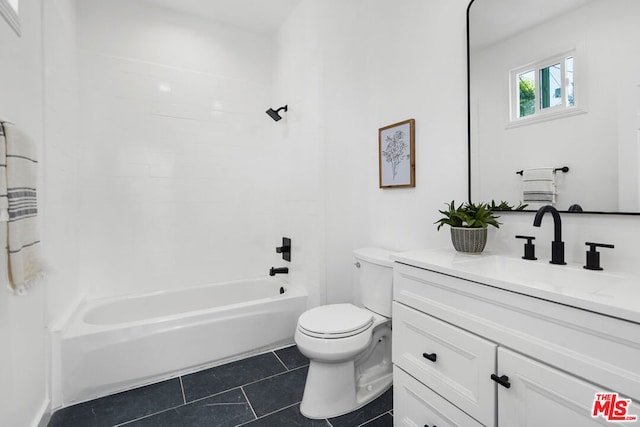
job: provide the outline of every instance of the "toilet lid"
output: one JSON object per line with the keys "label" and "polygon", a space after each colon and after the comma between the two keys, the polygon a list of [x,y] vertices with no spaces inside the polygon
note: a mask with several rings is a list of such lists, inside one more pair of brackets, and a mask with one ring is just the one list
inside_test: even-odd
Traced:
{"label": "toilet lid", "polygon": [[308,335],[327,338],[340,338],[354,335],[363,331],[370,327],[373,323],[373,316],[369,311],[350,304],[333,304],[314,308],[303,313],[299,318],[298,325],[302,332]]}

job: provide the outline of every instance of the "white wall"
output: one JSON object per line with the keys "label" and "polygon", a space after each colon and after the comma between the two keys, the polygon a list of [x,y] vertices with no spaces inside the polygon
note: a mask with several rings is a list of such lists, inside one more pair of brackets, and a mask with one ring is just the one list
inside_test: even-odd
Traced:
{"label": "white wall", "polygon": [[[436,231],[434,223],[439,217],[438,210],[452,199],[463,201],[466,197],[467,164],[466,155],[466,98],[465,19],[466,1],[436,1],[406,0],[400,5],[393,1],[377,0],[367,10],[365,21],[369,21],[366,72],[368,84],[364,103],[369,110],[366,126],[370,136],[367,167],[370,224],[368,232],[374,244],[402,250],[448,244],[448,236]],[[377,169],[377,128],[411,117],[416,118],[416,189],[384,190],[376,189]]]}
{"label": "white wall", "polygon": [[[319,1],[317,16],[322,54],[326,204],[326,274],[327,302],[349,301],[352,297],[351,278],[352,261],[351,252],[354,248],[372,245],[397,250],[447,245],[449,236],[437,232],[433,223],[444,203],[454,198],[462,201],[466,196],[466,132],[465,37],[464,2],[407,0],[401,3],[386,0],[340,1]],[[408,189],[380,189],[378,179],[378,128],[410,118],[416,119],[416,187]]]}
{"label": "white wall", "polygon": [[[2,347],[0,354],[0,426],[32,426],[37,423],[47,404],[45,335],[45,286],[39,283],[24,297],[11,296],[5,289],[0,289],[0,340]],[[22,37],[18,37],[4,20],[0,19],[0,62],[0,115],[19,125],[37,145],[38,152],[42,153],[43,144],[42,101],[43,97],[42,78],[42,35],[40,2],[28,1],[20,4],[20,13],[22,20]],[[44,178],[41,172],[40,181]]]}
{"label": "white wall", "polygon": [[[78,134],[79,101],[78,92],[78,72],[76,38],[76,0],[56,0],[43,2],[43,105],[44,146],[43,161],[45,179],[43,185],[44,195],[41,202],[44,227],[42,240],[47,264],[47,286],[46,290],[47,322],[49,331],[60,331],[63,322],[87,293],[78,280],[78,260],[80,243],[78,230],[79,214],[79,179],[78,168],[80,149]],[[48,377],[51,406],[55,408],[59,403],[57,359],[54,343],[58,336],[54,333],[49,335],[48,350],[49,371]]]}
{"label": "white wall", "polygon": [[79,237],[78,232],[79,184],[78,165],[81,145],[78,136],[78,73],[76,41],[75,0],[57,0],[43,2],[43,40],[44,94],[43,103],[44,147],[43,159],[45,172],[43,208],[44,233],[43,239],[48,267],[47,275],[48,279],[47,294],[48,319],[53,323],[63,320],[67,312],[73,308],[85,292],[78,280]]}

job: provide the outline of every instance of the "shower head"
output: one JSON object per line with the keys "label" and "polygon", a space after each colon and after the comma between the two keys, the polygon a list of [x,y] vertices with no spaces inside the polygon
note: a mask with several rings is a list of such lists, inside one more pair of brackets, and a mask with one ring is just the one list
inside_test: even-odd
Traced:
{"label": "shower head", "polygon": [[274,108],[269,108],[266,112],[274,121],[278,121],[282,119],[282,118],[279,114],[278,115],[279,111],[284,110],[286,113],[288,110],[288,106],[286,105],[282,107],[281,107],[276,110],[272,109]]}

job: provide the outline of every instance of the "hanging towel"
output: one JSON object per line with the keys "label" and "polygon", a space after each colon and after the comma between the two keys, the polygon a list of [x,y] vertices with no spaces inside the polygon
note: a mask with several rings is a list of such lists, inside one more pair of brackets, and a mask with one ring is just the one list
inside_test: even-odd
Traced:
{"label": "hanging towel", "polygon": [[5,281],[9,289],[15,293],[22,294],[36,281],[42,276],[42,261],[40,253],[40,243],[37,218],[37,162],[35,148],[27,136],[12,123],[0,120],[0,246],[5,247],[6,253],[0,254],[0,280]]}
{"label": "hanging towel", "polygon": [[555,204],[556,189],[555,184],[555,173],[554,168],[532,168],[532,169],[523,169],[523,203],[542,203]]}

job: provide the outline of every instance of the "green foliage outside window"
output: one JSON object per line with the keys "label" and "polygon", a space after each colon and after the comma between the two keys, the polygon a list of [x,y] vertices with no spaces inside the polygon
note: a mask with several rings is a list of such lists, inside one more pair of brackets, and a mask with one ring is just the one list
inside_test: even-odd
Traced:
{"label": "green foliage outside window", "polygon": [[534,83],[530,80],[520,77],[519,81],[520,99],[520,117],[523,117],[534,114],[535,110],[535,87]]}

